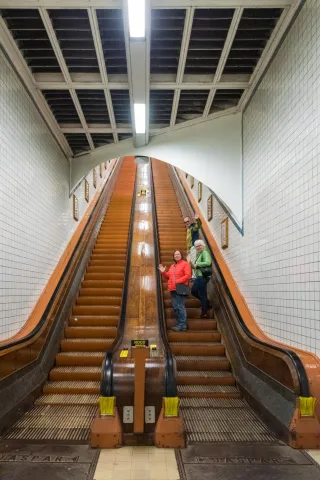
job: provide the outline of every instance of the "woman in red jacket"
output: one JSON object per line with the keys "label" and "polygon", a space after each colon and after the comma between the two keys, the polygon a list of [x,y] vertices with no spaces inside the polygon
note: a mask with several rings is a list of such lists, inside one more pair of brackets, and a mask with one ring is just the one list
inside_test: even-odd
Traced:
{"label": "woman in red jacket", "polygon": [[168,289],[171,295],[173,308],[175,312],[177,320],[177,325],[171,329],[174,331],[187,331],[187,318],[185,304],[184,300],[184,296],[177,294],[176,289],[176,284],[183,284],[187,285],[192,276],[191,272],[191,268],[189,263],[183,259],[182,253],[178,250],[174,252],[173,256],[175,263],[171,265],[167,273],[166,267],[161,264],[159,265],[159,269],[161,272],[163,277],[168,279]]}

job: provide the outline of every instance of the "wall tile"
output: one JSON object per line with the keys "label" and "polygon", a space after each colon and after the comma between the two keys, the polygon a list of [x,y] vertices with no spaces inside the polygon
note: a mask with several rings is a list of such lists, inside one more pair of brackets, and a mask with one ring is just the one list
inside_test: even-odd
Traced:
{"label": "wall tile", "polygon": [[[230,223],[229,249],[221,251],[230,269],[255,318],[264,331],[274,339],[320,354],[320,297],[319,293],[320,267],[319,257],[320,245],[320,134],[320,3],[316,0],[308,0],[303,8],[244,114],[244,155],[243,162],[244,184],[244,236]],[[225,215],[219,204],[214,201],[214,219],[209,223],[220,246],[220,220]],[[205,212],[208,190],[204,187],[201,209]],[[196,184],[191,193],[196,197]]]}
{"label": "wall tile", "polygon": [[[25,323],[78,224],[73,218],[72,200],[69,196],[69,163],[59,148],[19,79],[4,55],[0,51],[0,232],[0,340],[14,335]],[[79,201],[79,221],[89,206],[84,197],[83,181],[75,193]],[[103,169],[103,179],[97,174],[97,189],[101,188],[109,174],[111,166],[107,171]],[[87,176],[90,186],[90,201],[95,191],[92,184],[92,171]]]}

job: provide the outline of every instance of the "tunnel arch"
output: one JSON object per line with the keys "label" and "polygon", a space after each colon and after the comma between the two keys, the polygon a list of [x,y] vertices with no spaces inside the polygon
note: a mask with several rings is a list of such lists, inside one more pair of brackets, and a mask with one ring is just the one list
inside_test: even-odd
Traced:
{"label": "tunnel arch", "polygon": [[195,125],[185,127],[152,137],[148,145],[135,149],[130,138],[119,143],[102,147],[88,154],[72,158],[71,163],[71,188],[75,185],[93,168],[105,161],[115,158],[128,155],[153,157],[170,164],[184,171],[209,187],[224,204],[240,225],[243,219],[242,180],[242,117],[241,113],[230,115],[206,121]]}

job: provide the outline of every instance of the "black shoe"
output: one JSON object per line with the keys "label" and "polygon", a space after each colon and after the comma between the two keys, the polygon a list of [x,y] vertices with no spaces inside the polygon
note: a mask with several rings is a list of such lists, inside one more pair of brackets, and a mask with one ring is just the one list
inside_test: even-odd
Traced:
{"label": "black shoe", "polygon": [[201,319],[208,318],[208,314],[206,313],[201,313],[200,317]]}
{"label": "black shoe", "polygon": [[212,309],[212,304],[209,300],[208,303],[208,309]]}

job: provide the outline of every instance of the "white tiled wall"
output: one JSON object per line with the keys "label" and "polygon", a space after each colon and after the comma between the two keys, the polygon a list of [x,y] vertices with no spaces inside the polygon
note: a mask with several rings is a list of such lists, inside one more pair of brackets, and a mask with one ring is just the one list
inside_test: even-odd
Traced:
{"label": "white tiled wall", "polygon": [[[0,50],[0,341],[15,334],[25,323],[78,224],[73,218],[73,210],[72,195],[69,199],[69,163],[60,150],[17,76]],[[79,201],[79,215],[81,219],[88,206],[84,198],[84,186],[82,182],[75,193]],[[103,169],[102,180],[97,167],[97,190],[109,175],[111,163],[107,171]],[[90,185],[90,200],[94,197],[91,171],[87,178]]]}
{"label": "white tiled wall", "polygon": [[[320,0],[308,0],[302,10],[252,100],[244,116],[244,238],[230,222],[229,248],[223,254],[255,318],[266,333],[278,340],[320,354],[320,154]],[[220,246],[220,221],[225,215],[218,203],[214,202],[214,218],[210,225]],[[201,207],[205,213],[208,192],[205,187]],[[197,181],[192,192],[196,195]]]}

